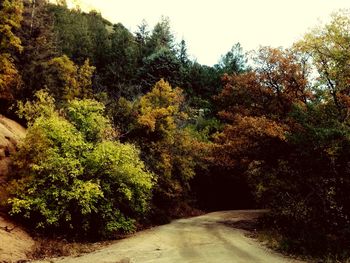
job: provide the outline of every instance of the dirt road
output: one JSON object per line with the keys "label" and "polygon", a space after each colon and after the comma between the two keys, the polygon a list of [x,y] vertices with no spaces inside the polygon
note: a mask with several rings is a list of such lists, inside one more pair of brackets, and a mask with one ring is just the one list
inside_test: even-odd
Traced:
{"label": "dirt road", "polygon": [[234,228],[235,222],[243,220],[252,220],[260,215],[262,211],[251,211],[234,211],[216,212],[193,218],[176,220],[169,224],[157,227],[138,233],[131,237],[119,241],[100,250],[74,258],[62,258],[54,260],[54,262],[67,263],[89,262],[128,263],[214,263],[268,263],[301,262],[295,260],[289,259],[268,250],[252,239],[244,236],[244,230],[240,229]]}

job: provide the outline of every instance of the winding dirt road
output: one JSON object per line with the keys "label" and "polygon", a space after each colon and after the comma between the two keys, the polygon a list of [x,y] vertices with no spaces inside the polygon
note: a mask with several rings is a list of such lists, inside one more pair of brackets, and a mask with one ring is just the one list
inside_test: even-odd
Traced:
{"label": "winding dirt road", "polygon": [[45,262],[76,263],[82,262],[129,263],[240,263],[270,263],[301,262],[296,260],[290,259],[266,249],[256,241],[243,235],[245,231],[234,227],[237,222],[248,221],[258,217],[264,211],[254,210],[247,211],[232,211],[216,212],[192,218],[176,220],[169,224],[157,227],[144,231],[138,233],[131,237],[124,239],[92,253],[86,254],[79,257],[70,257],[51,260]]}

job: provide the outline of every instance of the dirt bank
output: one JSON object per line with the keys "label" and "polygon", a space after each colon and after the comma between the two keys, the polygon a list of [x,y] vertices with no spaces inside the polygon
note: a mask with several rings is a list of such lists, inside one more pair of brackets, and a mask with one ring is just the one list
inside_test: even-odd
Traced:
{"label": "dirt bank", "polygon": [[[0,215],[0,262],[15,262],[26,259],[28,254],[32,252],[35,242],[23,229],[16,225],[7,218]],[[15,151],[20,139],[25,136],[25,128],[14,121],[0,115],[0,202],[4,200],[6,196],[4,189],[6,188],[6,178],[9,173],[10,157]]]}
{"label": "dirt bank", "polygon": [[25,136],[25,128],[20,125],[14,121],[7,118],[1,115],[0,116],[0,180],[6,176],[7,177],[10,160],[10,155],[14,153],[19,140]]}
{"label": "dirt bank", "polygon": [[15,262],[26,259],[28,255],[30,255],[35,247],[35,242],[21,227],[17,226],[10,221],[0,216],[0,262]]}

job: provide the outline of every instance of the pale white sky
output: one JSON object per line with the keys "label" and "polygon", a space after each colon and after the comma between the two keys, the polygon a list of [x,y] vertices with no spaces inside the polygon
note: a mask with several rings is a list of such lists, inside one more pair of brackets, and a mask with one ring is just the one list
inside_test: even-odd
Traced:
{"label": "pale white sky", "polygon": [[287,47],[300,38],[310,28],[320,23],[319,19],[326,20],[332,12],[342,8],[350,8],[350,0],[218,0],[102,0],[80,0],[83,9],[94,8],[101,12],[104,17],[114,23],[121,22],[133,33],[144,18],[151,28],[159,21],[162,15],[170,17],[172,31],[178,39],[184,38],[187,43],[188,53],[200,63],[210,65],[216,64],[220,56],[228,51],[234,43],[240,42],[245,51],[255,49],[261,45],[280,46]]}

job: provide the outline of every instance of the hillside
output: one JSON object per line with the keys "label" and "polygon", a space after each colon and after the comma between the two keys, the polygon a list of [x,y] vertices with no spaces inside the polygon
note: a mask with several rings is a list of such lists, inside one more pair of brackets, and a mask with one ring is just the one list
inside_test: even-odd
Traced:
{"label": "hillside", "polygon": [[17,226],[13,223],[4,217],[0,216],[0,262],[16,262],[21,260],[25,260],[29,254],[34,250],[35,241],[31,238],[29,234],[27,233],[21,228]]}
{"label": "hillside", "polygon": [[20,125],[14,121],[7,118],[0,114],[0,198],[3,199],[5,183],[5,179],[9,172],[10,155],[15,152],[17,144],[19,139],[25,137],[25,129]]}
{"label": "hillside", "polygon": [[[35,243],[31,237],[22,229],[7,219],[0,215],[0,262],[12,262],[25,259],[27,254],[31,251]],[[0,115],[0,200],[3,200],[6,177],[9,173],[10,155],[15,152],[19,140],[25,136],[25,128],[14,121]]]}
{"label": "hillside", "polygon": [[19,139],[25,137],[25,129],[20,125],[12,120],[0,115],[0,180],[8,174],[8,165],[10,161],[9,157],[16,149],[17,144]]}
{"label": "hillside", "polygon": [[[228,25],[225,14],[218,14],[224,19],[222,25],[215,25],[216,19],[210,19],[214,6],[203,22],[186,6],[181,6],[180,15],[191,14],[190,23],[180,23],[206,37],[199,43],[205,53],[213,55],[215,44],[228,48],[221,51],[216,64],[200,64],[192,53],[193,42],[178,38],[169,17],[162,15],[165,4],[141,8],[139,3],[129,10],[121,11],[123,5],[106,3],[109,14],[93,10],[86,12],[78,6],[69,5],[68,0],[0,0],[0,33],[0,59],[0,116],[19,116],[26,129],[4,117],[0,117],[0,216],[13,218],[37,240],[38,246],[32,257],[60,255],[57,242],[94,242],[114,240],[149,227],[166,224],[173,220],[190,216],[199,210],[204,213],[224,210],[269,209],[261,220],[262,238],[271,241],[273,247],[286,253],[319,259],[326,262],[350,262],[350,110],[350,10],[339,10],[304,34],[288,47],[261,46],[247,52],[233,36],[240,29],[259,39],[267,34],[253,35],[243,20],[232,24],[219,35],[210,33],[210,29],[221,30]],[[143,18],[150,8],[154,11],[151,28],[145,19],[131,31],[126,17]],[[11,227],[5,221],[1,229],[12,237]],[[261,27],[261,20],[255,17],[248,21]],[[218,35],[233,42],[224,46]],[[275,34],[282,41],[283,35]],[[247,16],[252,10],[245,10]],[[204,24],[209,21],[210,28]]]}

